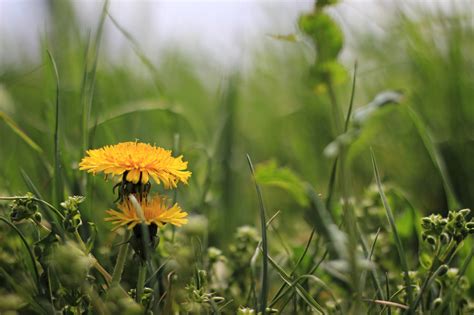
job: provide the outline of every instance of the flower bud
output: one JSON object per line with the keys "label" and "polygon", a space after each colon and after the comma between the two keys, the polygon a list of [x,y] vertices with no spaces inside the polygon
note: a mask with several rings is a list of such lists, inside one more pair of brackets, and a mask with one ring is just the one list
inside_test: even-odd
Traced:
{"label": "flower bud", "polygon": [[434,299],[431,306],[432,309],[435,309],[442,304],[443,300],[439,297],[435,299]]}
{"label": "flower bud", "polygon": [[465,224],[466,229],[468,229],[470,233],[472,233],[471,230],[474,230],[474,222],[472,221],[468,222]]}
{"label": "flower bud", "polygon": [[450,239],[450,237],[447,233],[443,232],[444,233],[441,233],[440,237],[440,241],[442,244],[446,244],[449,243]]}
{"label": "flower bud", "polygon": [[34,220],[38,223],[41,223],[42,219],[42,217],[41,213],[37,212],[36,212],[34,216]]}
{"label": "flower bud", "polygon": [[426,238],[426,240],[429,244],[434,245],[436,245],[436,240],[433,236],[429,235]]}
{"label": "flower bud", "polygon": [[466,208],[466,209],[459,210],[459,213],[465,218],[468,216],[471,211],[471,210]]}
{"label": "flower bud", "polygon": [[445,264],[443,265],[441,265],[438,269],[438,275],[441,276],[445,275],[448,271],[449,270],[449,266]]}
{"label": "flower bud", "polygon": [[454,279],[458,274],[459,270],[456,268],[449,268],[449,270],[447,272],[447,277],[451,279]]}
{"label": "flower bud", "polygon": [[422,228],[423,228],[427,230],[431,229],[432,223],[431,219],[429,218],[431,217],[423,217],[422,220],[422,224],[421,222]]}
{"label": "flower bud", "polygon": [[255,315],[256,313],[254,309],[249,308],[245,308],[241,307],[240,309],[239,307],[237,314],[240,315]]}

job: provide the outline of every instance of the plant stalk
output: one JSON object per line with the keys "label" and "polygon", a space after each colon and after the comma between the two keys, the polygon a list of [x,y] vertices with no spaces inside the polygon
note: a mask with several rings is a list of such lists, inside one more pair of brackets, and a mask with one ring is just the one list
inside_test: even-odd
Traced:
{"label": "plant stalk", "polygon": [[127,229],[123,238],[123,243],[120,248],[115,267],[114,268],[112,276],[111,286],[114,286],[119,284],[120,282],[128,252],[129,246],[128,240],[130,237],[130,231]]}
{"label": "plant stalk", "polygon": [[143,295],[146,277],[146,275],[147,269],[146,264],[142,263],[139,265],[138,274],[137,284],[136,291],[136,302],[139,303],[140,303]]}

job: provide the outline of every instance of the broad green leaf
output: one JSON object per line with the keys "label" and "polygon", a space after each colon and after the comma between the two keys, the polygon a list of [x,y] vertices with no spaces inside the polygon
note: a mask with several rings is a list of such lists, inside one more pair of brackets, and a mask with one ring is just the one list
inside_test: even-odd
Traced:
{"label": "broad green leaf", "polygon": [[277,162],[273,160],[268,162],[257,165],[256,170],[255,178],[258,183],[264,185],[273,186],[281,188],[289,192],[301,206],[305,206],[309,204],[302,181],[292,170],[286,167],[278,167]]}

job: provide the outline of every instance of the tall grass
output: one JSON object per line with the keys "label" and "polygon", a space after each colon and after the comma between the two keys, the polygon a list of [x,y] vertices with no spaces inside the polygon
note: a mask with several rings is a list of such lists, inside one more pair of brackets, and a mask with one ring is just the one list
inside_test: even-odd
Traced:
{"label": "tall grass", "polygon": [[[50,2],[51,23],[56,29],[42,39],[42,63],[0,64],[0,211],[2,248],[0,258],[0,311],[48,313],[55,311],[78,312],[89,307],[107,314],[125,310],[133,313],[154,312],[266,314],[270,313],[379,314],[470,312],[473,289],[467,284],[474,281],[470,213],[459,209],[473,207],[473,111],[470,105],[474,89],[469,53],[474,44],[474,29],[462,12],[452,15],[421,12],[414,19],[401,10],[381,38],[374,38],[372,34],[357,34],[357,67],[343,66],[338,62],[339,49],[329,60],[321,60],[328,47],[338,47],[337,25],[327,7],[332,1],[318,1],[308,19],[323,13],[324,31],[332,30],[325,47],[321,40],[327,33],[312,34],[302,27],[295,36],[276,36],[256,46],[251,68],[223,75],[210,66],[197,65],[192,57],[173,49],[158,58],[148,55],[137,38],[109,13],[106,0],[95,28],[84,32],[78,23],[71,3]],[[186,191],[153,188],[191,213],[189,224],[181,229],[160,228],[160,241],[149,262],[137,268],[129,245],[130,232],[113,233],[103,218],[105,209],[113,208],[110,183],[79,172],[78,162],[88,149],[134,139],[172,149],[174,155],[184,154],[193,174]],[[117,29],[134,51],[134,62],[112,63],[101,49],[108,28]],[[379,104],[362,125],[354,120],[354,112],[385,90],[401,90],[404,98],[388,105]],[[61,202],[72,195],[85,195],[86,201],[79,205],[80,227],[72,232],[66,228],[71,211]],[[67,285],[83,272],[80,266],[45,257],[61,257],[67,261],[87,261],[86,275],[75,289]],[[333,144],[339,149],[329,159],[324,151]],[[439,231],[431,228],[443,220],[449,223]]]}

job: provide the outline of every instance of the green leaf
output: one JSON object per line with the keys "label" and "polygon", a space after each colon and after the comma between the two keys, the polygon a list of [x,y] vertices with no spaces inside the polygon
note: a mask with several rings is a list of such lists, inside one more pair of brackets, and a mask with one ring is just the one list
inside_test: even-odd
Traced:
{"label": "green leaf", "polygon": [[337,24],[329,15],[319,12],[303,15],[301,16],[298,23],[301,30],[306,34],[311,37],[316,45],[317,59],[318,64],[336,59],[342,49],[344,40],[342,31]]}
{"label": "green leaf", "polygon": [[389,222],[397,249],[400,260],[401,266],[404,273],[404,279],[405,285],[407,292],[407,296],[408,304],[412,305],[411,304],[413,300],[413,294],[409,276],[409,270],[406,254],[404,250],[394,217],[393,213],[385,195],[381,182],[377,164],[373,151],[371,149],[371,157],[374,175],[380,196],[382,200],[383,205],[386,211],[387,218]]}
{"label": "green leaf", "polygon": [[261,190],[256,179],[256,174],[250,157],[247,153],[247,158],[250,169],[253,177],[254,177],[257,194],[259,202],[260,210],[261,236],[262,238],[261,243],[261,247],[263,255],[262,264],[262,276],[261,287],[260,308],[260,312],[264,315],[266,314],[267,302],[269,288],[268,275],[268,246],[267,239],[266,222],[265,214],[266,212],[261,191]]}
{"label": "green leaf", "polygon": [[2,112],[0,112],[0,120],[3,120],[9,128],[31,147],[34,150],[40,153],[43,153],[43,150],[22,130],[20,128],[6,113]]}
{"label": "green leaf", "polygon": [[284,270],[272,257],[268,256],[268,260],[273,267],[278,273],[283,281],[290,287],[294,289],[297,293],[307,305],[313,308],[314,313],[319,314],[325,314],[325,310],[312,296],[299,282],[298,278],[297,281],[293,281],[293,280]]}
{"label": "green leaf", "polygon": [[256,180],[259,184],[278,187],[283,189],[289,192],[301,206],[307,206],[309,203],[302,180],[290,169],[285,167],[278,167],[276,161],[272,160],[265,163],[260,163],[256,168],[256,172],[255,176]]}
{"label": "green leaf", "polygon": [[[346,81],[348,77],[346,69],[344,66],[335,60],[327,61],[320,63],[316,63],[310,70],[310,75],[313,80],[318,84],[321,84],[321,82],[326,82],[328,77],[331,83],[338,85],[342,84]],[[316,92],[318,89],[318,85],[314,88]]]}
{"label": "green leaf", "polygon": [[419,261],[421,266],[427,270],[430,269],[433,261],[433,255],[428,254],[427,252],[424,252],[419,255]]}

